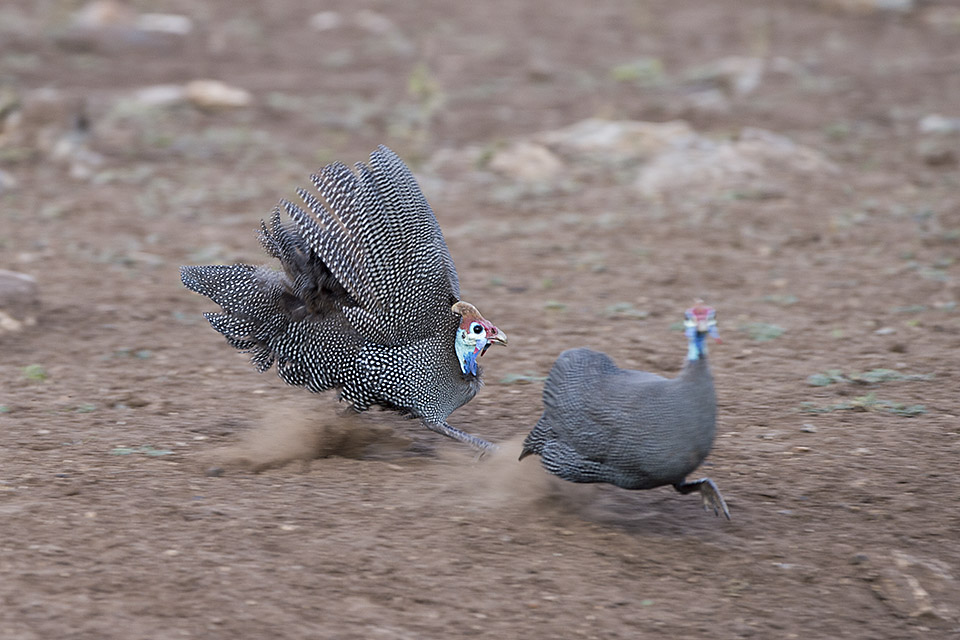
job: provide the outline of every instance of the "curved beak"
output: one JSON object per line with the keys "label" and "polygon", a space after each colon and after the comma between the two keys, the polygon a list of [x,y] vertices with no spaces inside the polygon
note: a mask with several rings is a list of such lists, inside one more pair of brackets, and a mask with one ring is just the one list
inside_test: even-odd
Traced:
{"label": "curved beak", "polygon": [[507,335],[503,332],[498,330],[497,334],[489,337],[488,340],[491,343],[495,343],[506,346],[508,343]]}

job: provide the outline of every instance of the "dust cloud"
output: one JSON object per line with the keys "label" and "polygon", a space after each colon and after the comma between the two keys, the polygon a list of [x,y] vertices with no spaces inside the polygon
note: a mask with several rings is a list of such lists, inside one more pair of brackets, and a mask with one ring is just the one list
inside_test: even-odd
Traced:
{"label": "dust cloud", "polygon": [[624,528],[656,520],[666,515],[662,506],[666,505],[681,518],[690,516],[683,511],[688,511],[697,517],[698,506],[691,510],[685,509],[683,497],[673,495],[673,490],[668,487],[659,492],[630,491],[602,483],[581,484],[568,482],[551,475],[542,468],[539,457],[533,456],[517,461],[522,448],[523,436],[499,443],[500,449],[470,464],[461,456],[455,461],[450,453],[444,474],[449,476],[446,485],[462,501],[477,507],[495,509],[518,509],[529,515],[567,517]]}
{"label": "dust cloud", "polygon": [[295,402],[266,408],[255,426],[241,436],[238,442],[216,451],[209,462],[226,467],[234,467],[260,471],[283,466],[292,462],[335,456],[360,459],[372,450],[381,453],[398,452],[409,446],[411,439],[396,435],[391,426],[348,411],[336,411],[321,404]]}

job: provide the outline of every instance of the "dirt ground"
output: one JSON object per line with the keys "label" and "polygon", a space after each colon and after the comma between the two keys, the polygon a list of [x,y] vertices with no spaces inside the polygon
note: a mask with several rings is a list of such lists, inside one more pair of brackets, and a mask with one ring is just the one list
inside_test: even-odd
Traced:
{"label": "dirt ground", "polygon": [[[607,3],[371,1],[326,6],[302,1],[138,0],[128,10],[186,15],[194,28],[184,35],[137,30],[123,12],[77,18],[81,3],[15,0],[0,7],[0,93],[9,113],[1,141],[0,268],[31,274],[40,288],[37,324],[0,335],[0,633],[5,639],[91,638],[863,638],[960,637],[960,396],[958,126],[960,98],[960,16],[952,2],[884,3],[751,0],[614,0]],[[410,162],[435,210],[458,268],[463,295],[510,336],[510,346],[485,356],[486,387],[450,423],[503,444],[503,453],[477,462],[465,448],[383,411],[345,419],[333,396],[313,396],[253,370],[199,315],[214,305],[179,285],[179,264],[265,261],[254,234],[260,219],[325,161],[362,162],[382,142]],[[684,338],[671,327],[698,295],[718,308],[723,343],[710,348],[720,407],[717,441],[702,471],[717,482],[730,506],[731,522],[702,511],[697,496],[568,484],[545,475],[535,457],[516,463],[519,442],[540,416],[542,379],[561,350],[581,344],[608,352],[623,366],[673,375],[683,362]],[[534,188],[508,188],[511,177],[471,165],[454,171],[437,160],[471,147],[495,151],[514,139],[592,118],[662,122],[681,119],[710,140],[730,139],[747,126],[774,132],[822,155],[833,169],[817,174],[783,172],[773,189],[716,193],[690,189],[656,201],[638,195],[623,171],[574,172]],[[249,105],[210,109],[183,102],[148,106],[130,97],[141,87],[182,84],[212,78],[249,92]],[[762,78],[743,86],[702,70],[729,56],[762,60]],[[408,451],[411,438],[435,444],[433,455]],[[69,124],[82,110],[90,130]]]}

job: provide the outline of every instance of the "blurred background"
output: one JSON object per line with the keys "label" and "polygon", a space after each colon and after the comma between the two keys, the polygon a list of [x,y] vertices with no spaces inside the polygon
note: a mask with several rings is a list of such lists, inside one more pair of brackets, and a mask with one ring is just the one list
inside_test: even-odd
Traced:
{"label": "blurred background", "polygon": [[[472,3],[177,0],[6,0],[0,7],[0,515],[0,635],[5,638],[210,637],[340,638],[501,637],[946,637],[960,632],[960,493],[951,481],[960,447],[957,397],[960,92],[960,4],[946,0],[623,0],[561,5],[540,0]],[[314,397],[255,371],[202,320],[213,305],[179,285],[178,265],[268,261],[255,238],[260,219],[327,161],[362,162],[379,143],[389,145],[412,167],[443,228],[467,298],[510,336],[511,346],[485,357],[487,386],[452,418],[455,425],[513,448],[539,418],[541,383],[561,350],[583,345],[608,352],[620,366],[674,375],[683,360],[682,312],[699,296],[718,308],[723,343],[710,351],[721,406],[718,438],[704,471],[723,489],[734,519],[722,522],[669,489],[639,492],[553,483],[532,459],[477,462],[451,441],[427,457],[403,451],[416,425],[377,413],[345,426],[333,397]],[[364,449],[371,443],[399,443],[389,455]]]}

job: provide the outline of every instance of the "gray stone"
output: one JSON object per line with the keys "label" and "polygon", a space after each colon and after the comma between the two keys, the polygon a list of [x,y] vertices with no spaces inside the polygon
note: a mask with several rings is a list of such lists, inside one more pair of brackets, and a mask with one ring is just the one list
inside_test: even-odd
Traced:
{"label": "gray stone", "polygon": [[679,145],[655,157],[640,170],[634,185],[645,197],[660,198],[674,194],[696,193],[706,198],[712,198],[730,191],[782,194],[783,190],[777,183],[780,178],[787,175],[815,176],[836,174],[839,170],[824,155],[812,149],[795,143],[787,137],[761,129],[746,127],[737,139],[717,142],[698,136],[691,144]]}
{"label": "gray stone", "polygon": [[921,119],[918,124],[918,129],[921,133],[936,134],[952,134],[960,132],[960,118],[952,117],[947,117],[937,114],[930,114]]}
{"label": "gray stone", "polygon": [[917,557],[895,549],[888,558],[881,558],[868,576],[874,593],[896,615],[904,617],[930,617],[954,621],[957,616],[956,602],[960,602],[960,591],[956,580],[951,574],[947,565],[941,561]]}
{"label": "gray stone", "polygon": [[4,270],[0,270],[0,334],[19,331],[24,328],[35,324],[40,305],[37,285],[33,277],[25,274]]}

